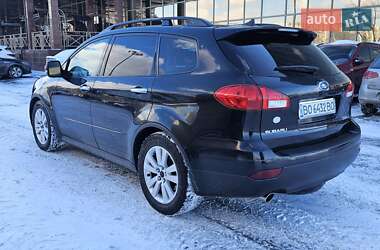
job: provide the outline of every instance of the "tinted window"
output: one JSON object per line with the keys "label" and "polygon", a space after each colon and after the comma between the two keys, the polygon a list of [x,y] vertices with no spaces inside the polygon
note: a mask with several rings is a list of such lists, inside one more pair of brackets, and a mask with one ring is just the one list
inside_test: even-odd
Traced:
{"label": "tinted window", "polygon": [[372,57],[373,59],[380,55],[380,47],[374,46],[372,48]]}
{"label": "tinted window", "polygon": [[175,74],[188,72],[194,69],[197,63],[197,45],[194,40],[186,39],[175,37],[165,37],[167,36],[161,38],[160,46],[160,50],[159,69],[160,74]]}
{"label": "tinted window", "polygon": [[371,68],[375,68],[380,69],[380,57],[377,57],[374,61],[370,67]]}
{"label": "tinted window", "polygon": [[103,57],[109,41],[108,37],[107,39],[98,40],[88,45],[82,49],[70,59],[68,70],[72,73],[74,77],[96,76],[103,59]]}
{"label": "tinted window", "polygon": [[369,46],[363,45],[365,46],[360,46],[358,52],[358,58],[364,61],[364,62],[368,62],[371,61],[371,58]]}
{"label": "tinted window", "polygon": [[355,50],[356,46],[351,45],[345,46],[347,45],[340,45],[338,46],[325,46],[321,47],[321,49],[335,64],[339,64],[344,63],[349,59],[351,58],[353,53]]}
{"label": "tinted window", "polygon": [[277,75],[280,73],[275,69],[284,66],[310,66],[318,69],[314,74],[324,75],[335,74],[339,72],[335,65],[331,61],[319,48],[313,45],[300,45],[284,43],[277,43],[261,44],[237,46],[227,42],[223,42],[222,45],[228,57],[254,73],[261,75]]}
{"label": "tinted window", "polygon": [[145,76],[152,75],[154,68],[154,60],[156,48],[156,44],[157,40],[156,36],[148,35],[131,35],[129,36],[121,37],[117,37],[112,47],[110,55],[107,64],[105,72],[105,76]]}

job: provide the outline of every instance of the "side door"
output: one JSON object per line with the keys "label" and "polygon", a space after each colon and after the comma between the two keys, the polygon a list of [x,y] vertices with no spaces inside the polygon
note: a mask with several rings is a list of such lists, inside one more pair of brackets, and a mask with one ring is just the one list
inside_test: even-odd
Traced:
{"label": "side door", "polygon": [[[357,50],[356,55],[353,62],[354,68],[352,79],[355,86],[355,92],[356,94],[359,89],[362,81],[362,78],[365,72],[369,66],[371,62],[371,51],[369,45],[365,44],[360,44]],[[357,58],[359,60],[356,62]]]}
{"label": "side door", "polygon": [[137,129],[148,117],[151,107],[151,88],[156,72],[156,56],[158,37],[156,34],[148,33],[137,33],[117,36],[113,39],[112,46],[109,53],[108,58],[103,68],[103,75],[96,80],[93,90],[96,95],[92,107],[92,117],[93,129],[96,141],[100,149],[104,151],[119,157],[131,160],[133,159],[132,144],[133,138]]}
{"label": "side door", "polygon": [[90,91],[99,73],[100,68],[106,50],[109,43],[110,37],[96,40],[85,45],[72,55],[65,65],[64,77],[53,79],[55,88],[50,92],[53,109],[55,114],[58,127],[62,135],[87,145],[97,147],[93,134],[91,124],[91,115],[90,104],[91,100]]}

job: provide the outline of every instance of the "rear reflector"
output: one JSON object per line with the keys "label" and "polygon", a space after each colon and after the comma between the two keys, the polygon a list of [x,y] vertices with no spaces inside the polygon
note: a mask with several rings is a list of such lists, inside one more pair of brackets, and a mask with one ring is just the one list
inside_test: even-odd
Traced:
{"label": "rear reflector", "polygon": [[285,95],[281,93],[271,89],[264,87],[260,87],[260,88],[255,85],[241,84],[236,85],[231,85],[223,87],[217,90],[214,94],[215,99],[223,105],[228,108],[242,110],[262,110],[275,109],[288,108],[290,105],[290,99]]}
{"label": "rear reflector", "polygon": [[380,77],[378,76],[380,75],[376,72],[374,72],[369,70],[365,72],[363,76],[363,79],[372,79]]}
{"label": "rear reflector", "polygon": [[353,96],[354,92],[354,84],[353,86],[352,82],[348,82],[350,83],[347,85],[345,93],[346,97],[350,97]]}
{"label": "rear reflector", "polygon": [[258,180],[262,180],[271,179],[277,177],[281,174],[282,170],[282,168],[274,168],[276,169],[272,169],[259,171],[250,176],[251,179]]}
{"label": "rear reflector", "polygon": [[263,109],[265,110],[270,109],[274,109],[289,108],[290,106],[290,101],[289,97],[281,93],[265,87],[261,87],[260,89],[263,97]]}

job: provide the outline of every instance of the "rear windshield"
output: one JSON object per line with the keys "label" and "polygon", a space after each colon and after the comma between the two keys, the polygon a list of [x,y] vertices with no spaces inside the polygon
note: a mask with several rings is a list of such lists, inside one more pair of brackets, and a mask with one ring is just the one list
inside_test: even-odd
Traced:
{"label": "rear windshield", "polygon": [[[331,75],[339,73],[338,69],[324,53],[322,53],[320,49],[314,45],[298,45],[286,43],[279,43],[259,44],[240,46],[234,45],[225,41],[220,43],[222,43],[222,47],[231,59],[256,74],[263,75],[278,75],[279,73],[277,69],[285,66],[299,66],[314,67],[318,70],[313,74],[320,75]],[[282,72],[283,74],[294,73],[289,71],[290,72]]]}
{"label": "rear windshield", "polygon": [[321,49],[330,59],[334,61],[341,60],[348,60],[352,55],[355,49],[355,46],[351,45],[347,46],[343,46],[339,45],[341,46],[325,46],[321,47]]}

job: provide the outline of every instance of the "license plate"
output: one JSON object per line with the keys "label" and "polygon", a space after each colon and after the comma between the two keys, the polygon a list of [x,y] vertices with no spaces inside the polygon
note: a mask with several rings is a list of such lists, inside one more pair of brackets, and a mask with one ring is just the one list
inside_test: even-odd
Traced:
{"label": "license plate", "polygon": [[299,105],[299,119],[303,120],[304,119],[316,117],[324,116],[337,113],[336,112],[336,105],[335,100],[334,98],[330,98],[328,99],[316,100],[312,101],[308,101],[300,102]]}

